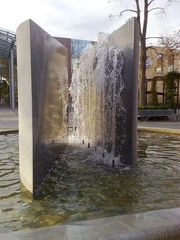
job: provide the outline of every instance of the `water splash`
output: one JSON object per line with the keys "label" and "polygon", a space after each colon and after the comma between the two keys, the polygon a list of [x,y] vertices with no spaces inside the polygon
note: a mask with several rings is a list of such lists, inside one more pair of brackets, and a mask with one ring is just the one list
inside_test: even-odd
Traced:
{"label": "water splash", "polygon": [[[126,132],[125,128],[126,116],[126,111],[123,102],[122,93],[124,90],[124,86],[123,69],[125,60],[121,49],[115,46],[110,46],[109,42],[109,38],[107,34],[101,33],[98,37],[98,41],[96,45],[88,45],[86,49],[80,57],[79,66],[75,69],[74,69],[70,91],[72,97],[73,107],[73,118],[74,138],[76,142],[82,142],[88,146],[93,146],[97,149],[101,148],[102,157],[108,154],[109,164],[119,164],[121,159],[121,149],[123,144],[126,144]],[[121,143],[119,145],[119,138]]]}

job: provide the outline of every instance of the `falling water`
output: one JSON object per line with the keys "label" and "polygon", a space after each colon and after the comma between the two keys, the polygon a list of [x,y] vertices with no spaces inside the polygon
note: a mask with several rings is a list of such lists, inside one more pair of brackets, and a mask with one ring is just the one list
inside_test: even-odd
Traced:
{"label": "falling water", "polygon": [[95,90],[95,78],[93,66],[93,62],[95,58],[95,50],[93,45],[88,45],[85,53],[81,57],[79,65],[80,66],[74,69],[70,91],[73,101],[73,124],[75,131],[76,141],[80,140],[81,142],[90,143],[94,143],[95,141],[94,137],[95,137],[95,108],[96,97]]}
{"label": "falling water", "polygon": [[74,136],[76,140],[85,143],[88,147],[92,146],[99,150],[98,153],[101,153],[101,156],[106,158],[103,160],[111,164],[120,164],[121,156],[121,149],[124,143],[126,145],[126,128],[125,130],[126,112],[123,103],[122,93],[124,89],[123,69],[124,67],[124,57],[120,48],[109,45],[109,38],[107,34],[101,33],[98,37],[98,42],[94,45],[88,45],[87,47],[81,56],[79,61],[79,65],[74,69],[70,91],[72,97],[74,113],[73,118]]}
{"label": "falling water", "polygon": [[98,36],[98,40],[96,52],[96,57],[97,63],[96,70],[96,82],[97,90],[96,88],[97,98],[97,113],[96,132],[96,137],[97,141],[96,144],[101,144],[102,146],[103,153],[103,157],[105,157],[105,152],[104,154],[105,148],[105,87],[106,71],[105,69],[106,63],[108,59],[108,35],[104,33],[100,33]]}

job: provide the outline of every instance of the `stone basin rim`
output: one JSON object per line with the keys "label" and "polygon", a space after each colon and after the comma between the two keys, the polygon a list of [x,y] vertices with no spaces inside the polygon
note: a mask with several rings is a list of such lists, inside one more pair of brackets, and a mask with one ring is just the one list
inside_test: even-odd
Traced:
{"label": "stone basin rim", "polygon": [[143,132],[158,133],[163,134],[176,135],[180,135],[180,130],[176,129],[163,128],[149,127],[138,127],[138,132]]}
{"label": "stone basin rim", "polygon": [[130,214],[114,216],[115,217],[100,218],[89,220],[60,225],[60,224],[52,226],[14,232],[4,233],[0,233],[0,239],[7,240],[37,239],[52,240],[56,239],[79,240],[83,239],[92,240],[101,239],[108,240],[112,239],[127,240],[149,240],[162,239],[164,240],[169,239],[174,240],[180,239],[180,208],[170,208],[172,209],[167,209]]}

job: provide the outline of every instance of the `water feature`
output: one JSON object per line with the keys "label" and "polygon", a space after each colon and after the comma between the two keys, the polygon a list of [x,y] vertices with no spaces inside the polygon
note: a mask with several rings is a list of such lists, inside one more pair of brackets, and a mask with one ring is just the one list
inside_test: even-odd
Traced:
{"label": "water feature", "polygon": [[[74,69],[70,91],[72,97],[73,113],[73,128],[75,129],[74,140],[82,142],[86,144],[87,147],[92,146],[101,153],[102,158],[106,157],[106,162],[110,165],[134,164],[136,160],[136,124],[137,120],[136,115],[136,108],[137,94],[136,90],[137,73],[135,69],[138,55],[134,50],[137,43],[137,39],[132,40],[133,38],[127,41],[126,43],[122,41],[122,30],[121,28],[109,35],[104,33],[100,33],[96,44],[88,45],[80,57],[78,66]],[[130,36],[134,36],[133,28],[129,32]],[[133,24],[133,20],[130,25],[132,28]]]}
{"label": "water feature", "polygon": [[[137,90],[138,68],[139,54],[138,56],[139,44],[138,23],[136,18],[132,18],[128,22],[108,36],[105,34],[101,34],[96,45],[91,45],[81,57],[79,69],[75,72],[71,89],[71,93],[73,98],[74,115],[74,129],[77,134],[74,134],[74,138],[79,139],[89,147],[93,145],[101,154],[102,158],[106,157],[106,162],[113,166],[123,164],[132,165],[136,162],[137,98]],[[24,185],[32,194],[34,198],[38,197],[39,187],[46,176],[49,170],[65,146],[69,144],[67,137],[68,122],[67,118],[68,94],[68,78],[67,49],[35,23],[31,20],[27,20],[20,25],[17,30],[17,57],[18,79],[19,111],[19,144],[20,174],[21,180]],[[28,89],[26,94],[23,89]]]}
{"label": "water feature", "polygon": [[172,136],[163,134],[147,133],[139,133],[138,146],[138,159],[135,167],[122,169],[109,167],[105,164],[100,164],[97,160],[97,154],[94,148],[88,148],[83,144],[76,145],[72,144],[65,149],[60,158],[53,167],[42,186],[42,190],[46,196],[44,199],[34,201],[25,189],[21,189],[19,177],[18,154],[18,134],[6,135],[0,135],[0,231],[5,232],[29,228],[34,228],[53,225],[59,223],[66,223],[78,220],[110,216],[128,213],[132,213],[167,208],[180,207],[180,157],[179,153],[180,143],[180,136]]}

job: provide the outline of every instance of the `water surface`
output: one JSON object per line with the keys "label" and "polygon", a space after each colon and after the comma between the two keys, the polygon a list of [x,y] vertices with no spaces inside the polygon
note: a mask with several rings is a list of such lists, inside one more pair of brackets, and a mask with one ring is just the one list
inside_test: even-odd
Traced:
{"label": "water surface", "polygon": [[71,145],[61,156],[45,180],[42,186],[42,191],[46,197],[40,200],[33,201],[25,190],[20,187],[18,164],[18,135],[0,135],[0,231],[5,232],[29,228],[34,228],[62,223],[66,223],[81,220],[131,213],[175,207],[180,207],[180,136],[170,136],[164,134],[144,133],[140,133],[138,143],[138,158],[136,166],[132,169],[126,168],[122,170],[110,167],[100,164],[94,158],[94,149],[89,149],[83,145],[79,147]]}

